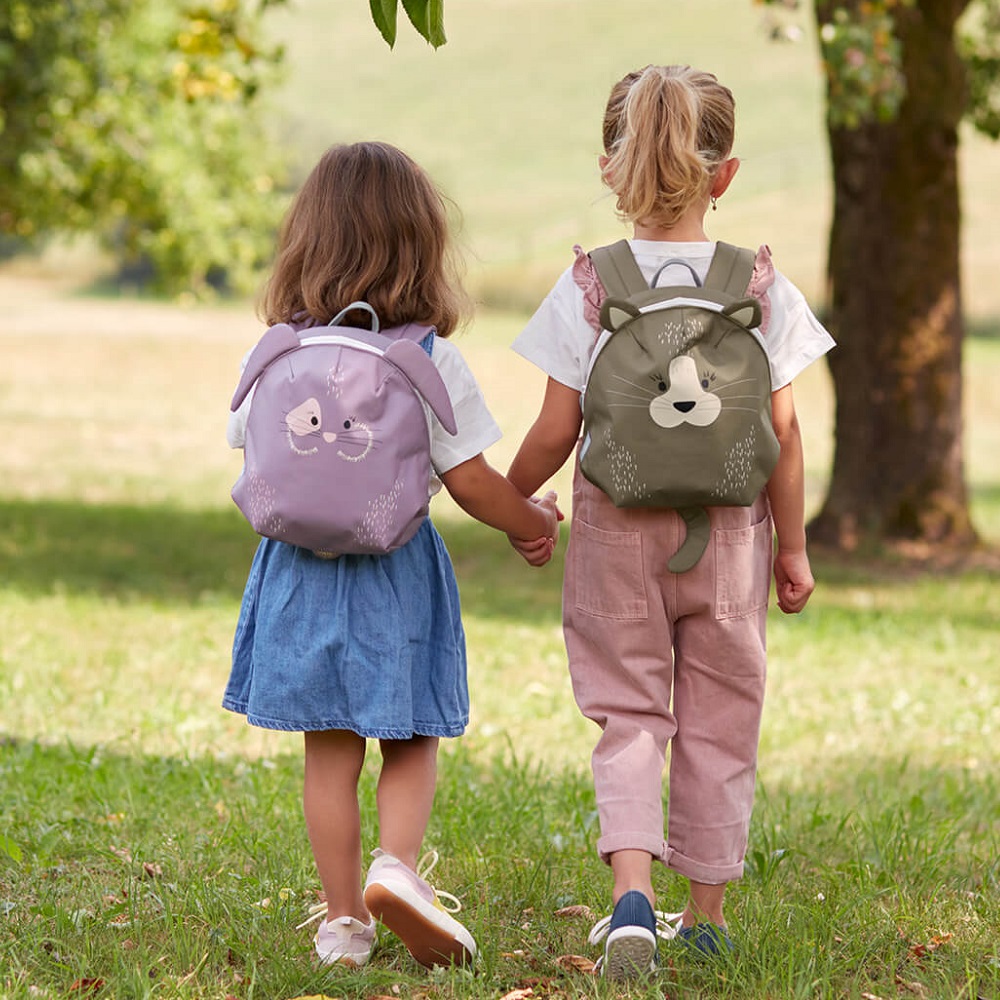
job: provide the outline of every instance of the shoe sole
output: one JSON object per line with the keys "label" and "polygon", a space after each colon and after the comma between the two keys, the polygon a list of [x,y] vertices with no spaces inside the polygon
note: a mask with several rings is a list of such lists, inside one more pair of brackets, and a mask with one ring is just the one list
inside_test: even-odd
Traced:
{"label": "shoe sole", "polygon": [[[475,946],[467,931],[456,921],[423,900],[410,901],[397,893],[385,882],[369,885],[364,892],[365,905],[375,918],[400,938],[413,958],[428,969],[439,965],[460,965],[470,963],[475,959]],[[457,926],[452,932],[439,924],[443,916]],[[457,935],[462,931],[468,938],[468,942],[462,941]]]}
{"label": "shoe sole", "polygon": [[655,969],[656,942],[655,935],[640,927],[627,926],[610,933],[606,943],[603,973],[606,978],[615,981],[631,980],[649,975]]}

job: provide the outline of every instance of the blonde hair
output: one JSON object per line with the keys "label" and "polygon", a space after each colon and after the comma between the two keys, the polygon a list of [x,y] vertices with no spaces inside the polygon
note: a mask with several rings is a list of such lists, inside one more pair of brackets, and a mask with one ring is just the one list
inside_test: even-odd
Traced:
{"label": "blonde hair", "polygon": [[604,171],[605,181],[617,197],[617,211],[628,222],[641,221],[671,227],[692,205],[708,195],[718,167],[730,156],[735,135],[735,103],[732,93],[712,74],[681,65],[652,66],[628,74],[611,89],[603,124],[603,145],[608,158]]}
{"label": "blonde hair", "polygon": [[260,312],[266,323],[288,322],[303,313],[324,324],[353,301],[366,301],[376,312],[383,328],[411,321],[433,324],[445,338],[462,324],[471,311],[471,303],[461,285],[457,253],[450,239],[446,201],[425,172],[404,152],[380,141],[337,145],[327,150],[300,188],[282,224],[274,268],[261,297]]}

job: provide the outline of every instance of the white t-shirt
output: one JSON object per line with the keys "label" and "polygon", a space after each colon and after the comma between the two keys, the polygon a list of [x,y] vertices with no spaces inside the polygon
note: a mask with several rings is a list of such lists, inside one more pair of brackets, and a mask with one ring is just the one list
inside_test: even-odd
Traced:
{"label": "white t-shirt", "polygon": [[[501,438],[501,431],[489,411],[477,381],[457,347],[444,338],[435,336],[431,357],[441,376],[449,395],[457,424],[457,434],[453,436],[448,433],[425,404],[431,436],[431,460],[435,472],[440,475],[483,452]],[[230,413],[227,428],[227,441],[231,448],[243,448],[250,404],[253,395],[252,390],[235,413]],[[432,482],[432,493],[440,488],[439,482]],[[244,357],[241,369],[245,366],[250,352]]]}
{"label": "white t-shirt", "polygon": [[[581,392],[586,383],[591,353],[597,337],[584,315],[584,296],[574,279],[572,265],[563,274],[513,343],[513,349],[558,382]],[[766,334],[762,339],[766,346],[774,390],[787,385],[809,365],[835,346],[833,339],[812,313],[801,292],[786,278],[775,270],[773,283],[768,290],[769,316]],[[717,244],[713,242],[686,243],[661,241],[629,240],[630,247],[646,280],[650,281],[667,260],[680,260],[689,264],[704,282]],[[671,266],[668,272],[670,284],[695,284],[684,266]]]}

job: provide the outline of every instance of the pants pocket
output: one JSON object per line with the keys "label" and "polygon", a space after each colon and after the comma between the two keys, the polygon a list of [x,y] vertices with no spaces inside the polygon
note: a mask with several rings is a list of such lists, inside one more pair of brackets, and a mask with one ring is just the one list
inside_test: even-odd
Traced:
{"label": "pants pocket", "polygon": [[573,520],[571,544],[573,552],[572,568],[575,596],[574,605],[578,610],[591,615],[622,620],[642,620],[648,617],[648,604],[643,570],[641,534],[637,531],[606,531],[577,518]]}
{"label": "pants pocket", "polygon": [[769,513],[761,521],[745,527],[715,530],[713,542],[715,550],[716,582],[715,617],[719,620],[748,616],[766,608],[769,595],[773,553],[773,528]]}

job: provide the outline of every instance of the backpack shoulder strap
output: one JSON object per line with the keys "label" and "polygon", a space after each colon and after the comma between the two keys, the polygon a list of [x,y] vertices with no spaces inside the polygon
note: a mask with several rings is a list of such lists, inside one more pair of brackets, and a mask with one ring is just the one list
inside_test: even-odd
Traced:
{"label": "backpack shoulder strap", "polygon": [[589,255],[597,272],[599,278],[609,297],[626,297],[649,289],[649,287],[638,266],[627,240],[620,240],[614,244],[592,250]]}
{"label": "backpack shoulder strap", "polygon": [[714,254],[704,284],[704,289],[725,292],[735,297],[742,297],[746,295],[748,286],[752,277],[757,254],[750,250],[719,241]]}

